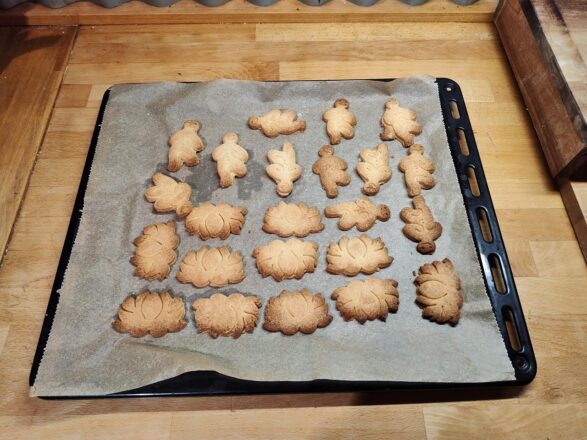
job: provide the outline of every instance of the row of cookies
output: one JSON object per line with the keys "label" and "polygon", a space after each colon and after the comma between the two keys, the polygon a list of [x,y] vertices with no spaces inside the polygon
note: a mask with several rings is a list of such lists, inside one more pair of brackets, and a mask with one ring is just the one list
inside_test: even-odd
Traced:
{"label": "row of cookies", "polygon": [[[129,295],[119,307],[117,318],[112,324],[114,329],[122,333],[128,333],[135,337],[142,337],[148,334],[157,337],[182,330],[186,326],[184,301],[179,297],[174,297],[166,291],[160,293],[144,291],[135,296]],[[193,302],[194,318],[198,332],[208,333],[211,337],[228,336],[236,338],[253,331],[257,323],[262,302],[257,296],[234,293],[227,295],[217,292],[207,298],[198,298]],[[416,286],[416,302],[423,308],[422,316],[435,322],[456,325],[460,317],[460,310],[463,301],[460,281],[449,258],[422,265],[414,282]],[[279,332],[289,336],[297,333],[312,334],[316,329],[328,326],[333,318],[328,311],[328,304],[320,293],[312,294],[307,288],[298,292],[282,291],[278,296],[270,297],[265,310],[264,329],[271,332]],[[385,320],[390,312],[397,312],[399,303],[398,283],[394,280],[371,277],[363,281],[354,280],[344,287],[335,289],[331,296],[336,302],[336,307],[345,321],[355,320],[362,324],[370,320]]]}

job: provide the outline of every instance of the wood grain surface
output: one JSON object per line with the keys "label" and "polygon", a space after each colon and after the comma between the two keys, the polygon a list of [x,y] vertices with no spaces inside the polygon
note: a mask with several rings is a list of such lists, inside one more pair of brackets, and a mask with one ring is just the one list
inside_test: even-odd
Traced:
{"label": "wood grain surface", "polygon": [[0,28],[0,217],[0,262],[2,259],[6,244],[22,200],[34,161],[45,131],[62,78],[66,63],[74,41],[76,29],[71,27],[56,27],[52,28]]}
{"label": "wood grain surface", "polygon": [[[558,192],[551,179],[529,119],[492,24],[348,24],[275,24],[81,27],[57,102],[0,275],[0,437],[12,439],[37,438],[179,439],[184,438],[271,438],[360,439],[582,438],[587,430],[587,325],[586,268]],[[162,399],[47,401],[28,398],[28,374],[101,98],[108,85],[125,81],[197,81],[224,77],[248,79],[317,79],[394,77],[422,73],[451,78],[461,84],[515,276],[538,363],[538,376],[528,387],[517,389],[494,389],[217,397]]]}

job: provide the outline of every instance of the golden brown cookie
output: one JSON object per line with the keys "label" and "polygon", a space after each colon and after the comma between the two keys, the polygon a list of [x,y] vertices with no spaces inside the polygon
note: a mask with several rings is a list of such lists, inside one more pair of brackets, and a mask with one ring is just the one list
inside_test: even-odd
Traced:
{"label": "golden brown cookie", "polygon": [[293,146],[290,142],[284,142],[282,150],[269,150],[267,157],[270,164],[266,167],[266,171],[269,177],[275,181],[277,185],[276,191],[279,196],[284,197],[288,196],[293,190],[293,182],[299,179],[302,173],[302,167],[296,163],[296,155]]}
{"label": "golden brown cookie", "polygon": [[399,304],[399,294],[397,290],[398,282],[392,279],[388,279],[382,280],[371,276],[364,281],[353,280],[346,286],[337,289],[332,293],[331,298],[336,301],[336,307],[345,321],[356,320],[362,324],[366,321],[378,319],[385,320],[389,312],[396,312]]}
{"label": "golden brown cookie", "polygon": [[201,240],[206,240],[213,238],[227,239],[230,234],[239,235],[245,222],[245,216],[247,213],[247,209],[242,207],[233,206],[223,203],[216,205],[206,202],[193,209],[185,220],[186,229],[190,235],[198,235]]}
{"label": "golden brown cookie", "polygon": [[387,146],[382,143],[371,149],[367,148],[360,150],[360,158],[362,161],[358,163],[356,168],[357,172],[364,182],[362,190],[364,194],[371,196],[378,193],[381,185],[390,180],[392,173],[389,164],[389,155]]}
{"label": "golden brown cookie", "polygon": [[293,335],[298,332],[309,334],[313,333],[316,329],[325,327],[333,320],[332,316],[328,312],[328,305],[320,292],[313,295],[306,288],[300,292],[295,292],[283,291],[277,296],[269,299],[265,312],[265,319],[263,325],[264,329],[271,332],[275,332],[279,331],[288,336]]}
{"label": "golden brown cookie", "polygon": [[266,212],[262,229],[268,233],[277,235],[284,238],[292,236],[301,238],[313,233],[319,232],[324,229],[324,225],[321,221],[321,217],[317,208],[307,206],[303,203],[286,203],[282,201],[276,206],[270,206]]}
{"label": "golden brown cookie", "polygon": [[432,189],[435,185],[435,179],[432,173],[435,171],[435,165],[431,160],[423,155],[424,148],[420,145],[414,145],[409,148],[408,155],[402,159],[399,165],[399,169],[404,173],[405,182],[409,197],[420,195],[422,189]]}
{"label": "golden brown cookie", "polygon": [[354,138],[354,132],[357,121],[353,113],[349,111],[349,104],[348,100],[342,98],[336,100],[332,108],[324,112],[322,118],[325,123],[326,121],[326,130],[332,145],[339,144],[343,138],[348,140]]}
{"label": "golden brown cookie", "polygon": [[423,307],[422,316],[438,323],[444,323],[448,322],[452,325],[456,325],[460,318],[460,309],[463,303],[463,299],[460,280],[454,271],[452,263],[447,257],[442,261],[434,261],[430,264],[425,264],[420,267],[419,274],[415,279],[415,283],[417,287],[417,294],[416,301]]}
{"label": "golden brown cookie", "polygon": [[390,210],[385,204],[376,205],[370,200],[363,196],[354,202],[345,202],[334,205],[327,206],[324,211],[326,217],[331,218],[339,217],[338,226],[341,230],[345,231],[350,229],[355,226],[359,231],[364,232],[371,228],[377,220],[385,222],[390,219]]}
{"label": "golden brown cookie", "polygon": [[187,253],[180,265],[179,271],[177,272],[176,277],[181,283],[191,283],[198,288],[209,286],[216,287],[221,287],[226,285],[239,283],[245,278],[245,274],[243,270],[243,261],[242,257],[238,251],[234,251],[230,252],[226,246],[219,248],[211,248],[202,246],[195,252],[191,251]]}
{"label": "golden brown cookie", "polygon": [[152,224],[145,227],[142,235],[136,238],[133,243],[136,247],[135,254],[131,257],[130,261],[136,268],[133,275],[149,280],[157,280],[161,281],[169,275],[171,269],[177,258],[177,253],[176,249],[180,242],[179,237],[176,233],[175,222],[169,221],[165,223]]}
{"label": "golden brown cookie", "polygon": [[360,237],[354,237],[350,239],[346,237],[342,237],[338,243],[331,243],[328,248],[327,255],[327,271],[332,273],[350,276],[356,275],[360,272],[367,274],[371,274],[378,271],[382,268],[389,266],[392,262],[393,258],[389,256],[388,251],[381,238],[372,239],[363,233]]}
{"label": "golden brown cookie", "polygon": [[148,201],[154,204],[155,211],[160,212],[171,212],[175,211],[179,217],[185,217],[191,212],[192,206],[190,201],[191,191],[191,187],[186,183],[178,182],[172,178],[161,173],[155,173],[152,178],[154,185],[149,187],[145,192],[145,196]]}
{"label": "golden brown cookie", "polygon": [[313,165],[312,169],[313,173],[319,175],[322,186],[329,198],[335,198],[338,194],[338,186],[345,186],[349,184],[351,180],[351,176],[346,170],[348,166],[345,160],[339,157],[334,155],[334,147],[327,145],[325,145],[319,149],[319,158]]}
{"label": "golden brown cookie", "polygon": [[397,99],[391,98],[385,104],[385,110],[381,120],[381,125],[384,130],[380,135],[381,140],[388,141],[396,139],[405,147],[409,147],[413,144],[415,135],[419,135],[422,131],[422,126],[416,121],[416,113],[409,109],[400,107],[400,103]]}
{"label": "golden brown cookie", "polygon": [[404,235],[414,242],[418,242],[417,251],[422,254],[432,254],[436,248],[434,241],[439,238],[442,232],[442,228],[441,224],[435,221],[431,211],[422,196],[417,196],[412,199],[414,208],[405,207],[400,212],[400,217],[406,224],[403,229]]}
{"label": "golden brown cookie", "polygon": [[233,184],[236,177],[244,177],[247,173],[247,168],[246,164],[249,157],[248,152],[238,144],[238,134],[230,132],[223,136],[223,143],[215,148],[212,153],[212,158],[217,164],[217,170],[220,180],[220,187],[225,188],[229,187]]}
{"label": "golden brown cookie", "polygon": [[199,159],[197,153],[204,149],[203,143],[198,134],[200,127],[200,122],[193,120],[184,121],[183,128],[170,136],[168,143],[170,147],[168,155],[168,171],[175,172],[181,169],[184,164],[189,167],[195,166],[199,163]]}
{"label": "golden brown cookie", "polygon": [[317,253],[318,245],[313,242],[300,240],[293,238],[286,241],[275,240],[266,245],[255,248],[253,252],[253,256],[256,260],[256,265],[260,273],[263,277],[272,276],[277,282],[288,279],[301,279],[305,273],[314,271],[317,263]]}
{"label": "golden brown cookie", "polygon": [[161,337],[169,333],[177,332],[183,329],[187,324],[185,320],[185,308],[183,299],[178,297],[174,298],[166,291],[159,293],[152,293],[148,291],[143,291],[136,296],[130,295],[123,301],[118,310],[118,317],[112,324],[113,328],[120,333],[128,333],[134,337],[142,337],[148,334],[156,338]]}
{"label": "golden brown cookie", "polygon": [[298,120],[297,112],[290,110],[271,109],[269,112],[262,116],[251,116],[248,120],[248,126],[252,129],[260,129],[264,135],[271,138],[277,137],[279,135],[289,135],[299,131],[304,131],[306,127],[306,122],[303,120]]}
{"label": "golden brown cookie", "polygon": [[262,304],[259,298],[255,296],[246,296],[239,293],[233,293],[227,296],[221,293],[215,293],[209,298],[199,298],[191,305],[195,312],[194,316],[197,328],[199,333],[206,333],[213,338],[220,336],[238,338],[245,333],[252,333],[257,323],[259,316],[259,309]]}

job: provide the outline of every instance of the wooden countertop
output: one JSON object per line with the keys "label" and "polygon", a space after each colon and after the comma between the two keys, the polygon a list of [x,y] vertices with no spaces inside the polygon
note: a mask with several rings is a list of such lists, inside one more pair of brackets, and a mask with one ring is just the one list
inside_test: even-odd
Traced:
{"label": "wooden countertop", "polygon": [[[161,438],[392,438],[467,439],[476,438],[580,438],[587,430],[587,326],[586,267],[558,192],[551,179],[530,122],[493,26],[487,23],[377,23],[309,24],[255,24],[80,27],[41,149],[0,272],[0,438]],[[521,389],[359,393],[116,400],[45,401],[28,397],[28,374],[102,94],[109,85],[120,82],[175,81],[199,81],[223,77],[258,80],[364,78],[395,77],[422,73],[453,78],[462,86],[537,357],[538,373],[533,383]]]}

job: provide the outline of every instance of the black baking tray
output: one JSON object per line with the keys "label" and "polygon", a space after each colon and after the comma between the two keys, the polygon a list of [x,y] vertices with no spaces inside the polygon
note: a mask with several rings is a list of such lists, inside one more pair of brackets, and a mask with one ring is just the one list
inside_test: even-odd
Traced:
{"label": "black baking tray", "polygon": [[[445,78],[436,79],[450,149],[458,179],[473,238],[481,265],[487,292],[510,359],[515,371],[516,380],[484,383],[433,383],[374,381],[352,381],[320,380],[297,382],[288,381],[274,382],[241,380],[212,371],[190,372],[162,381],[135,389],[108,395],[45,397],[51,399],[84,398],[217,395],[234,394],[316,392],[361,391],[374,390],[452,388],[488,386],[525,385],[532,381],[536,374],[537,365],[506,251],[504,245],[465,104],[460,88],[456,82]],[[62,252],[29,377],[29,385],[33,385],[50,332],[59,299],[58,291],[61,287],[81,217],[85,193],[105,110],[111,92],[107,89],[102,101]],[[479,214],[484,213],[484,226],[480,223]],[[471,182],[473,172],[477,182],[476,188]]]}

